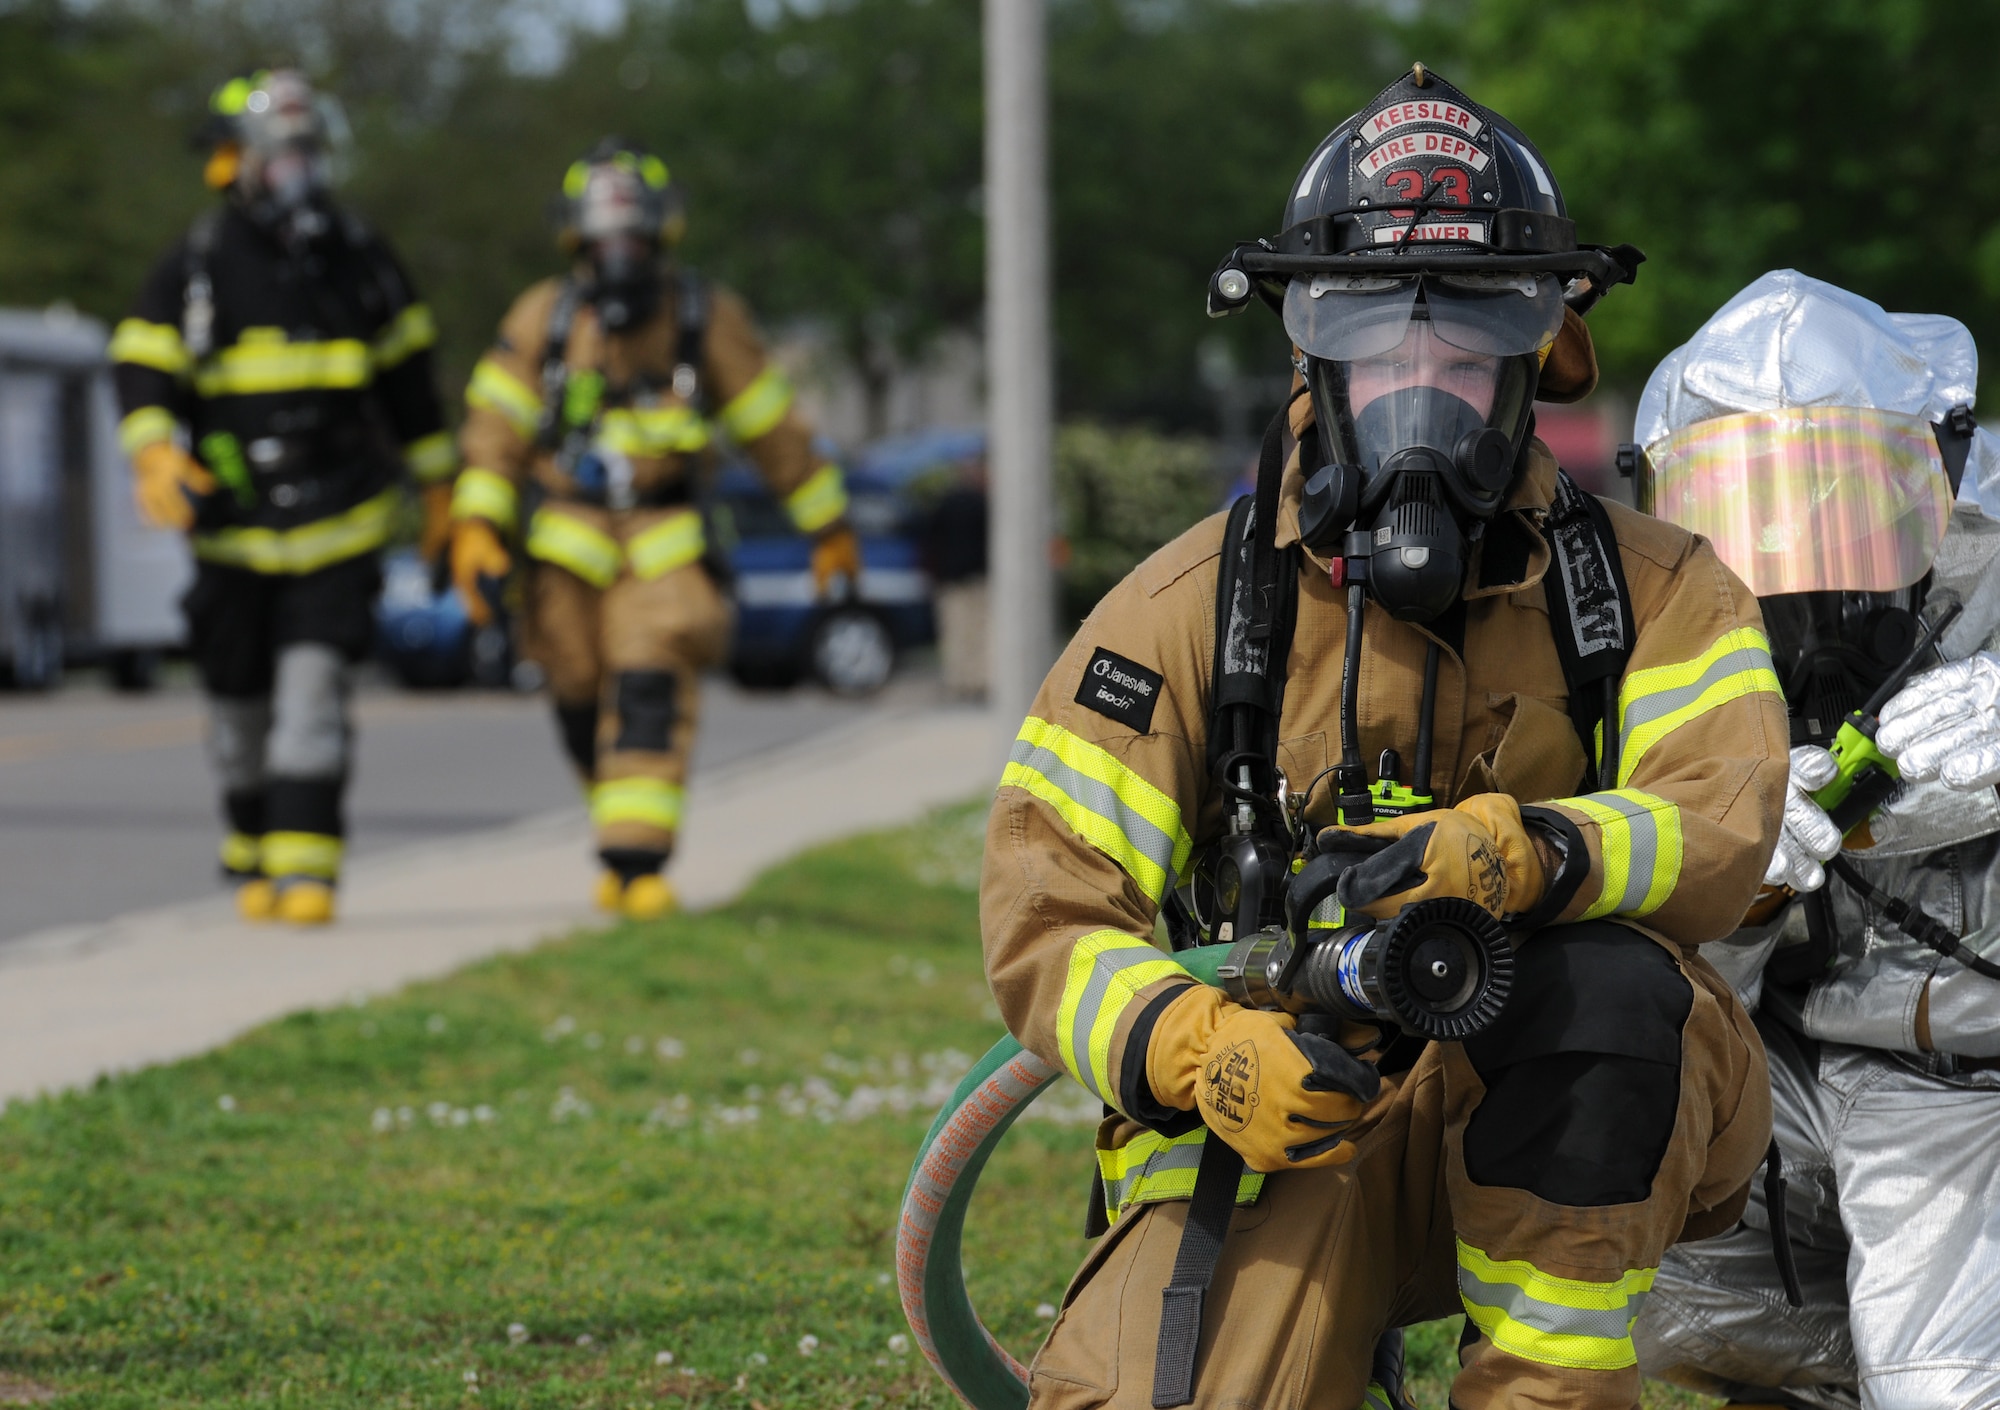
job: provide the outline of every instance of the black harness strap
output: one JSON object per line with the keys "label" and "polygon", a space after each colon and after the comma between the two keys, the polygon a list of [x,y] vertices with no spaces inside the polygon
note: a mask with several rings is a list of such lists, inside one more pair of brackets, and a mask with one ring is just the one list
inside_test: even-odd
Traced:
{"label": "black harness strap", "polygon": [[1770,1235],[1774,1258],[1788,1303],[1795,1308],[1803,1307],[1804,1300],[1790,1235],[1786,1196],[1788,1183],[1784,1177],[1780,1147],[1774,1137],[1767,1152],[1764,1186]]}
{"label": "black harness strap", "polygon": [[197,362],[213,350],[213,326],[215,314],[214,289],[210,266],[223,218],[223,208],[211,208],[196,218],[189,228],[183,253],[183,284],[182,339],[191,359]]}
{"label": "black harness strap", "polygon": [[1204,1142],[1185,1225],[1170,1282],[1162,1293],[1162,1313],[1157,1346],[1152,1401],[1155,1410],[1191,1404],[1205,1296],[1213,1277],[1233,1213],[1242,1169],[1242,1158],[1224,1141],[1210,1132]]}
{"label": "black harness strap", "polygon": [[[1570,713],[1588,759],[1597,758],[1599,788],[1616,788],[1619,765],[1618,688],[1631,653],[1633,627],[1629,591],[1607,511],[1597,498],[1580,490],[1565,473],[1557,471],[1555,497],[1542,527],[1553,557],[1544,584],[1553,637],[1567,687]],[[1600,724],[1604,735],[1601,755],[1596,741]]]}

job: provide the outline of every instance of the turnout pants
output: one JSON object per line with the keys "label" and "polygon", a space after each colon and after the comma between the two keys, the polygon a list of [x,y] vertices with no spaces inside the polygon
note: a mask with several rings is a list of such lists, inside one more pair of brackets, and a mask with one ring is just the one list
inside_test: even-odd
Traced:
{"label": "turnout pants", "polygon": [[607,865],[628,877],[660,870],[672,848],[681,820],[688,767],[698,715],[700,672],[724,656],[732,619],[729,603],[703,566],[699,519],[686,508],[618,513],[566,503],[539,509],[531,525],[524,648],[548,676],[563,744],[588,792],[597,845]]}
{"label": "turnout pants", "polygon": [[1759,1183],[1737,1229],[1669,1252],[1635,1337],[1645,1373],[1710,1393],[1838,1410],[1968,1410],[2000,1404],[2000,1072],[1939,1077],[1892,1053],[1805,1039],[1766,1015],[1758,1021],[1769,1051],[1775,1127],[1787,1178],[1786,1211],[1805,1306],[1789,1306],[1774,1263],[1764,1191]]}
{"label": "turnout pants", "polygon": [[[1434,1044],[1364,1115],[1356,1159],[1346,1166],[1267,1175],[1254,1202],[1237,1208],[1207,1295],[1196,1362],[1195,1407],[1361,1407],[1376,1341],[1386,1329],[1464,1311],[1468,1321],[1451,1402],[1459,1410],[1535,1407],[1628,1410],[1639,1402],[1640,1378],[1631,1332],[1666,1248],[1678,1238],[1712,1233],[1735,1222],[1770,1132],[1763,1058],[1753,1027],[1727,985],[1706,962],[1620,925],[1596,922],[1543,930],[1520,948],[1517,990],[1500,1025],[1471,1044]],[[1031,1374],[1032,1410],[1150,1409],[1162,1306],[1189,1206],[1180,1198],[1128,1207],[1076,1276]]]}
{"label": "turnout pants", "polygon": [[305,574],[266,574],[201,562],[183,604],[194,662],[210,701],[210,753],[221,783],[227,829],[220,856],[226,872],[238,877],[267,876],[281,883],[299,878],[334,881],[345,849],[343,800],[350,770],[352,730],[348,707],[352,665],[367,652],[373,632],[373,604],[380,577],[376,558],[370,553]]}

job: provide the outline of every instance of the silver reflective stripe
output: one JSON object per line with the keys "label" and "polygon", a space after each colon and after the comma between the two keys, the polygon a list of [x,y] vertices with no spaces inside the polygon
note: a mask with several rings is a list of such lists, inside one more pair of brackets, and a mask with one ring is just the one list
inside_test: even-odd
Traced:
{"label": "silver reflective stripe", "polygon": [[[1072,1051],[1075,1055],[1085,1084],[1095,1090],[1096,1084],[1091,1074],[1092,1036],[1101,1017],[1104,999],[1117,973],[1136,965],[1159,961],[1166,957],[1160,950],[1134,940],[1129,947],[1099,951],[1092,959],[1090,975],[1075,1010],[1072,1031]],[[1096,1095],[1108,1102],[1115,1101],[1115,1093],[1096,1091]]]}
{"label": "silver reflective stripe", "polygon": [[1083,807],[1112,823],[1137,853],[1155,864],[1166,878],[1176,876],[1175,840],[1143,815],[1127,805],[1110,786],[1073,769],[1052,751],[1025,738],[1017,739],[1010,754],[1010,762],[1035,771]]}
{"label": "silver reflective stripe", "polygon": [[1541,1301],[1514,1284],[1486,1282],[1461,1264],[1458,1271],[1460,1292],[1468,1304],[1501,1311],[1510,1322],[1555,1335],[1590,1337],[1613,1342],[1626,1341],[1648,1295],[1645,1291],[1628,1292],[1622,1309],[1583,1309]]}
{"label": "silver reflective stripe", "polygon": [[1774,666],[1768,653],[1753,647],[1739,647],[1729,652],[1711,664],[1698,679],[1689,684],[1647,693],[1632,700],[1623,709],[1621,731],[1628,738],[1645,725],[1677,710],[1693,705],[1703,693],[1725,678],[1752,671],[1774,671]]}
{"label": "silver reflective stripe", "polygon": [[1660,851],[1658,822],[1651,810],[1615,793],[1598,793],[1585,796],[1596,803],[1618,813],[1626,820],[1630,843],[1624,890],[1612,912],[1616,914],[1640,913],[1653,887]]}

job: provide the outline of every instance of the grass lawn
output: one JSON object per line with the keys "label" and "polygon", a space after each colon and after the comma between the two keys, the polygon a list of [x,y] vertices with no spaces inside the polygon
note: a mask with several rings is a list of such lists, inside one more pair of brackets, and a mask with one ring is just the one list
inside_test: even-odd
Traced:
{"label": "grass lawn", "polygon": [[[167,1406],[804,1407],[953,1404],[907,1341],[890,1273],[897,1204],[914,1146],[957,1075],[1000,1031],[980,974],[974,894],[984,810],[963,807],[915,828],[834,845],[775,870],[730,909],[587,934],[362,1006],[293,1015],[207,1056],[10,1109],[0,1118],[0,1404],[34,1401],[101,1410]],[[1086,1246],[1079,1234],[1095,1108],[1074,1089],[1016,1128],[983,1181],[967,1243],[974,1299],[994,1332],[1025,1357]],[[1443,1405],[1442,1367],[1456,1324],[1417,1331],[1422,1404]]]}

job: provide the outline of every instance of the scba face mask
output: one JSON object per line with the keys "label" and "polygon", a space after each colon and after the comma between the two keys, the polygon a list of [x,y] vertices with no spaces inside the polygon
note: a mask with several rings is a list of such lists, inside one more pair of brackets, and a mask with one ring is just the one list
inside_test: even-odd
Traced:
{"label": "scba face mask", "polygon": [[1344,359],[1308,355],[1308,378],[1328,465],[1307,482],[1301,506],[1301,536],[1315,550],[1339,552],[1346,532],[1359,528],[1370,532],[1369,586],[1376,599],[1398,620],[1429,621],[1446,611],[1462,591],[1467,549],[1505,501],[1526,435],[1539,365],[1536,351],[1473,350],[1447,339],[1462,330],[1432,317],[1424,302],[1408,307],[1398,342],[1374,352],[1368,342],[1320,340],[1320,345],[1366,353]]}
{"label": "scba face mask", "polygon": [[1889,592],[1825,591],[1773,594],[1760,599],[1776,669],[1789,707],[1791,743],[1828,745],[1849,713],[1861,706],[1910,654],[1923,628],[1918,616],[1925,598],[1927,578],[1914,585]]}

